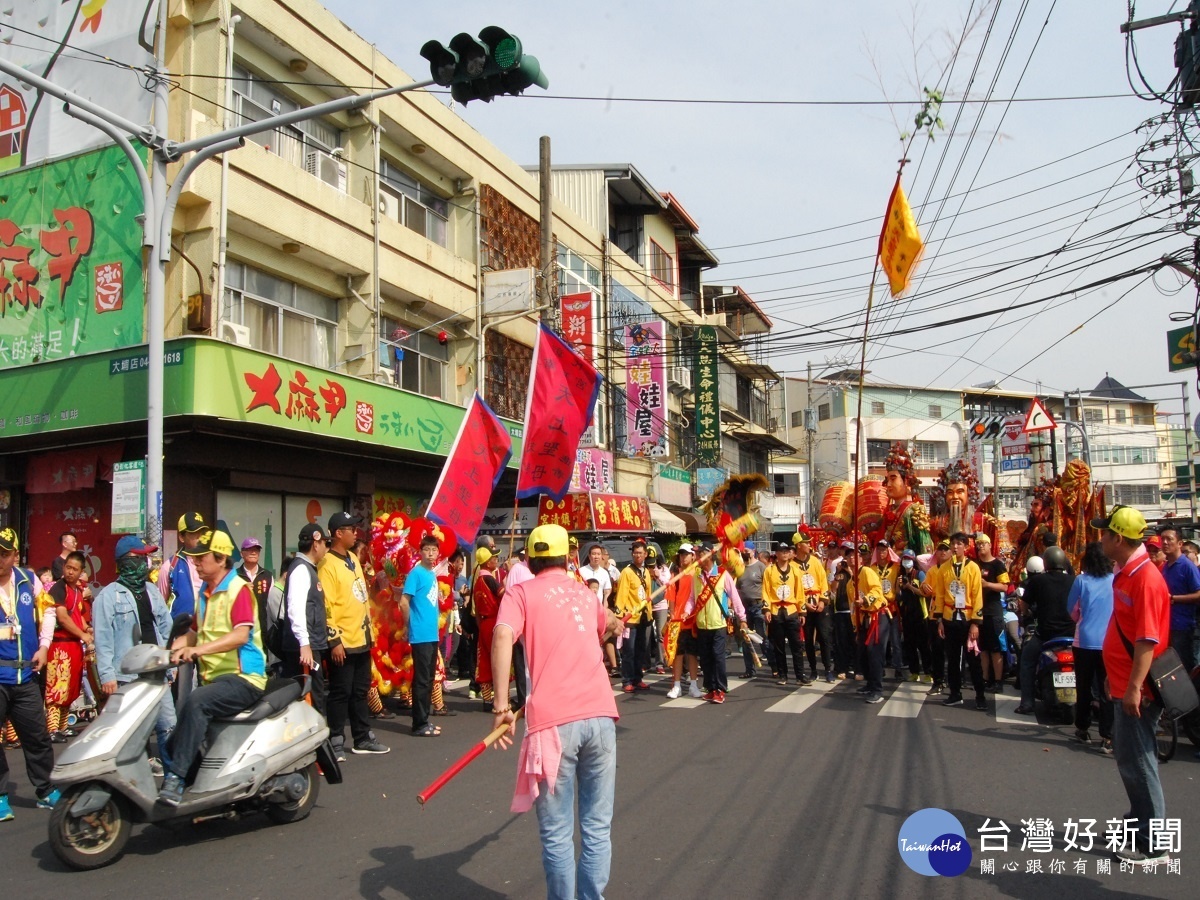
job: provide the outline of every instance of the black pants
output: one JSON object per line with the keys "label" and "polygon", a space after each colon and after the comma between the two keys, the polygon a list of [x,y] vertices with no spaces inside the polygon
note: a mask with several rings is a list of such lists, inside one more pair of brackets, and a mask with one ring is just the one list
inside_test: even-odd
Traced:
{"label": "black pants", "polygon": [[717,629],[699,629],[698,633],[700,660],[703,671],[703,681],[706,692],[719,691],[725,693],[728,689],[725,649],[726,645],[726,629],[722,627]]}
{"label": "black pants", "polygon": [[814,676],[817,674],[816,663],[817,648],[815,643],[820,642],[820,655],[825,672],[831,671],[832,661],[833,637],[832,633],[833,627],[831,618],[834,614],[827,608],[819,613],[815,613],[810,610],[806,616],[804,628],[804,637],[808,662]]}
{"label": "black pants", "polygon": [[372,679],[370,654],[367,648],[353,652],[346,652],[343,664],[339,666],[332,661],[331,654],[327,653],[324,662],[328,679],[327,716],[331,740],[335,747],[344,745],[346,723],[349,718],[353,743],[360,744],[371,739],[367,698]]}
{"label": "black pants", "polygon": [[1186,672],[1190,673],[1196,664],[1194,649],[1194,627],[1186,629],[1171,629],[1169,633],[1170,644],[1176,651]]}
{"label": "black pants", "polygon": [[834,662],[836,670],[843,674],[852,674],[856,671],[855,634],[852,616],[849,612],[843,613],[834,612],[833,617],[834,649]]}
{"label": "black pants", "polygon": [[281,676],[285,678],[293,678],[306,674],[310,675],[311,689],[311,696],[313,708],[323,716],[327,716],[328,700],[328,688],[326,680],[325,662],[322,658],[323,650],[314,650],[314,659],[318,667],[307,673],[304,672],[298,651],[284,650],[281,662]]}
{"label": "black pants", "polygon": [[966,647],[971,623],[965,620],[944,621],[947,677],[951,697],[962,694],[962,675],[963,659],[965,655],[977,701],[985,700],[981,658],[981,654],[968,652]]}
{"label": "black pants", "polygon": [[787,659],[787,650],[790,649],[796,679],[800,680],[804,672],[804,646],[799,615],[795,613],[786,613],[782,611],[773,616],[769,627],[777,677],[784,680],[788,677]]}
{"label": "black pants", "polygon": [[902,628],[896,618],[896,612],[894,611],[890,622],[889,633],[885,655],[885,664],[891,666],[897,673],[906,667],[903,647]]}
{"label": "black pants", "polygon": [[227,674],[191,691],[178,713],[177,724],[168,743],[170,771],[185,781],[197,757],[212,719],[234,715],[253,705],[264,695],[264,691],[237,674]]}
{"label": "black pants", "polygon": [[1090,728],[1092,700],[1095,696],[1099,701],[1099,733],[1101,738],[1111,740],[1113,734],[1114,712],[1114,705],[1103,696],[1106,674],[1101,650],[1087,649],[1075,647],[1073,652],[1076,677],[1076,691],[1075,726],[1078,730],[1086,731]]}
{"label": "black pants", "polygon": [[863,630],[864,655],[866,664],[865,677],[865,685],[871,693],[883,693],[883,679],[888,641],[892,630],[892,618],[883,612],[876,615],[876,634],[871,636],[870,619],[865,624]]}
{"label": "black pants", "polygon": [[416,732],[428,724],[432,706],[432,690],[438,645],[437,641],[411,644],[413,664],[412,693],[412,730]]}
{"label": "black pants", "polygon": [[[767,633],[763,608],[759,607],[746,607],[746,623],[748,630],[764,638],[764,642],[761,646],[766,663],[773,672],[777,671],[772,644],[765,640]],[[743,657],[746,674],[755,674],[753,642],[746,640],[743,646]]]}
{"label": "black pants", "polygon": [[477,633],[468,633],[465,629],[457,646],[455,663],[459,678],[474,682],[475,663],[476,659]]}
{"label": "black pants", "polygon": [[[928,629],[918,599],[901,603],[901,627],[903,631],[902,642],[906,665],[911,673],[934,676],[934,667]],[[940,676],[935,680],[942,681]]]}
{"label": "black pants", "polygon": [[527,694],[526,667],[523,641],[519,640],[513,643],[512,656],[513,675],[512,679],[515,689],[516,695],[513,705],[514,712],[525,705]]}
{"label": "black pants", "polygon": [[621,651],[622,677],[623,685],[636,685],[642,682],[647,663],[648,651],[648,635],[652,623],[648,622],[629,626],[630,636],[623,644]]}
{"label": "black pants", "polygon": [[945,667],[946,663],[945,652],[945,641],[938,633],[938,619],[928,619],[925,624],[929,637],[930,652],[932,664],[932,676],[935,684],[942,685],[945,681]]}
{"label": "black pants", "polygon": [[[51,792],[50,774],[54,764],[54,754],[47,727],[42,688],[37,679],[30,678],[20,685],[0,685],[0,725],[7,717],[11,722],[20,740],[28,776],[39,798],[44,797]],[[0,795],[7,794],[9,768],[3,748],[0,743]]]}

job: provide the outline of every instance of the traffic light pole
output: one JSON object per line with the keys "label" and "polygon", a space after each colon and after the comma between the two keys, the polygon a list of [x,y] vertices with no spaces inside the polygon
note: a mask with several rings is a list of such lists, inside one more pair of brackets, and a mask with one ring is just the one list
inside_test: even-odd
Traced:
{"label": "traffic light pole", "polygon": [[[148,346],[147,394],[146,539],[159,543],[162,538],[164,407],[165,282],[171,247],[171,228],[178,200],[191,174],[210,157],[242,147],[249,136],[342,111],[360,108],[382,98],[435,85],[433,80],[420,81],[365,94],[346,97],[225,130],[209,136],[178,143],[166,138],[170,81],[166,65],[167,3],[160,3],[159,36],[155,67],[149,74],[154,83],[153,124],[139,125],[0,57],[0,71],[64,102],[64,112],[101,130],[123,150],[135,170],[142,193],[143,248],[147,262],[145,289],[147,342]],[[167,166],[192,153],[171,184],[167,184]],[[149,169],[128,135],[151,150]]]}

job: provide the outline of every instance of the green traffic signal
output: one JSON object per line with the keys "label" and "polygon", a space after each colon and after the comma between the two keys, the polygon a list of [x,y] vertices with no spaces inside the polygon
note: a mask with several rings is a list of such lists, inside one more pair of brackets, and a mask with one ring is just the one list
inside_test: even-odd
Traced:
{"label": "green traffic signal", "polygon": [[495,96],[503,94],[516,95],[533,85],[548,89],[548,81],[536,57],[524,55],[520,39],[497,26],[488,26],[480,31],[478,40],[466,33],[460,33],[451,40],[448,48],[436,41],[429,41],[421,49],[421,55],[429,61],[432,78],[438,85],[451,87],[452,99],[463,104],[475,99],[490,102]]}

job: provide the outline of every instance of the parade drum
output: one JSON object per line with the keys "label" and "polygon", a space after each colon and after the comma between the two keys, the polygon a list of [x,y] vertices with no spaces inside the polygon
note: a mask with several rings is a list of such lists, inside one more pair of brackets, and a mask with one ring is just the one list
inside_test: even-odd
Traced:
{"label": "parade drum", "polygon": [[853,504],[853,488],[850,483],[843,481],[834,482],[825,490],[819,510],[818,525],[824,530],[841,535],[845,534],[850,530]]}
{"label": "parade drum", "polygon": [[888,505],[888,499],[882,476],[870,475],[859,481],[857,497],[857,530],[866,535],[874,534],[882,529],[885,511]]}

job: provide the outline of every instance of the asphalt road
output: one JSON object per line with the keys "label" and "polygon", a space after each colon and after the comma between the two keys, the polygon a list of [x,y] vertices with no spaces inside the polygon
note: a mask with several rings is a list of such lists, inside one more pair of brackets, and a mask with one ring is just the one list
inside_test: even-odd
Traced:
{"label": "asphalt road", "polygon": [[[655,681],[650,693],[619,696],[618,771],[611,897],[1022,897],[1195,897],[1200,831],[1197,788],[1200,766],[1186,740],[1162,771],[1169,816],[1181,818],[1180,872],[1097,874],[1103,841],[1091,853],[1063,852],[1062,831],[1067,818],[1107,820],[1128,809],[1113,760],[1069,742],[1070,728],[1019,720],[1008,712],[1016,700],[1007,695],[986,713],[967,707],[945,709],[914,686],[887,682],[888,703],[868,707],[854,692],[854,683],[783,688],[768,681],[731,681],[735,686],[723,706],[665,699],[668,682]],[[46,839],[47,812],[34,809],[19,750],[9,753],[15,821],[0,824],[0,884],[10,897],[137,896],[273,898],[283,896],[480,898],[545,896],[535,816],[510,814],[516,752],[488,752],[422,809],[415,794],[487,731],[491,720],[457,688],[448,699],[457,716],[440,720],[445,735],[435,739],[412,739],[405,717],[376,723],[377,734],[394,749],[384,757],[349,757],[342,786],[323,785],[317,807],[305,822],[276,827],[260,816],[174,828],[138,827],[118,863],[91,873],[67,872],[53,856]],[[962,823],[975,856],[969,870],[956,878],[926,877],[908,870],[896,847],[901,825],[910,814],[927,806],[948,810]],[[1053,853],[1021,851],[1022,819],[1049,818],[1054,826]],[[987,818],[1010,827],[1009,851],[981,854],[978,830]],[[996,874],[981,874],[980,858],[994,858]],[[1064,873],[1051,872],[1053,859],[1063,859]],[[1040,862],[1043,875],[1026,872],[1032,861]]]}

